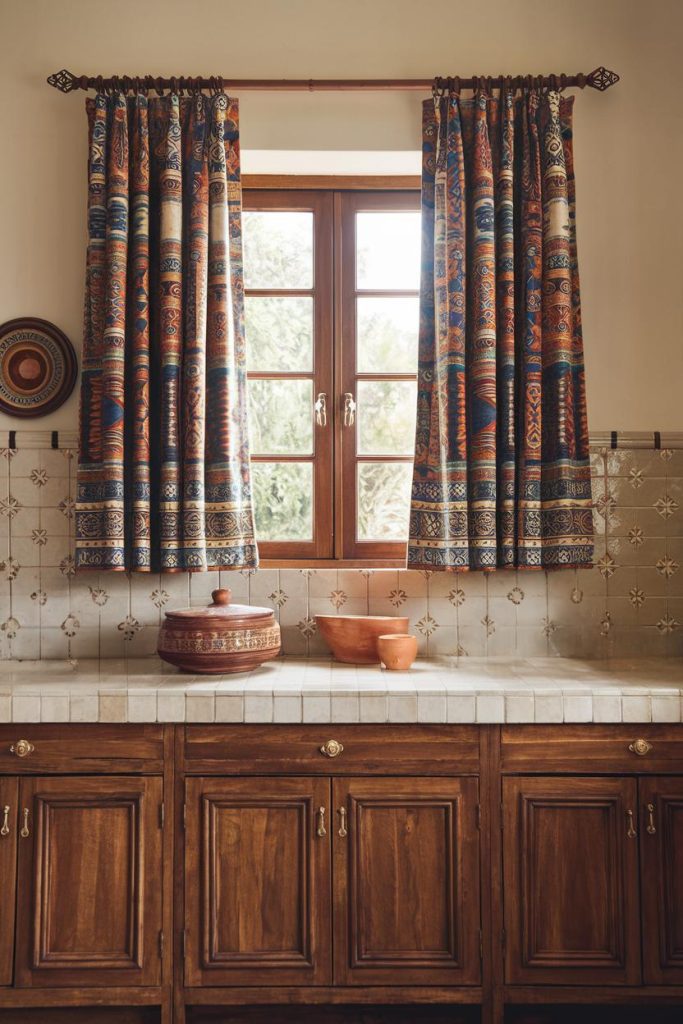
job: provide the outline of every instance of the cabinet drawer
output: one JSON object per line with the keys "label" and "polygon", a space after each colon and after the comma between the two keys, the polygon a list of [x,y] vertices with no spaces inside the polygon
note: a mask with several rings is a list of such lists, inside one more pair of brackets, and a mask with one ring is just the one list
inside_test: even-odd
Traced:
{"label": "cabinet drawer", "polygon": [[501,767],[506,772],[542,773],[565,771],[575,773],[679,773],[683,772],[683,727],[679,725],[570,725],[554,726],[521,726],[503,727],[501,735]]}
{"label": "cabinet drawer", "polygon": [[115,772],[161,772],[163,765],[163,727],[156,725],[107,725],[94,723],[81,725],[71,724],[16,724],[0,726],[0,772],[14,775],[56,772],[65,773],[83,773],[100,771]]}
{"label": "cabinet drawer", "polygon": [[[254,725],[222,726],[185,726],[184,758],[186,770],[192,772],[217,772],[230,774],[273,773],[336,775],[356,774],[427,775],[444,775],[477,772],[479,765],[479,732],[476,726],[378,726],[325,724],[300,726]],[[334,740],[344,749],[336,754],[334,746],[324,754],[320,748]]]}

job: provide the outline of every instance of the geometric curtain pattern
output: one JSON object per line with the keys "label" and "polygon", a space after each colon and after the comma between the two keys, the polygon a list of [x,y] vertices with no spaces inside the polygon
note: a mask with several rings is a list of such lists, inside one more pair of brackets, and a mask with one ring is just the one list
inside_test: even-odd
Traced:
{"label": "geometric curtain pattern", "polygon": [[115,92],[88,100],[89,140],[88,238],[76,517],[76,565],[87,570],[175,571],[254,567],[258,564],[250,489],[244,327],[238,103],[224,94],[182,96],[172,94],[158,98]]}
{"label": "geometric curtain pattern", "polygon": [[593,535],[580,300],[575,227],[575,191],[572,146],[572,98],[531,89],[517,97],[504,88],[496,98],[483,89],[465,101],[453,89],[436,95],[423,106],[422,247],[417,426],[407,567],[434,570],[491,570],[497,568],[556,568],[591,564]]}

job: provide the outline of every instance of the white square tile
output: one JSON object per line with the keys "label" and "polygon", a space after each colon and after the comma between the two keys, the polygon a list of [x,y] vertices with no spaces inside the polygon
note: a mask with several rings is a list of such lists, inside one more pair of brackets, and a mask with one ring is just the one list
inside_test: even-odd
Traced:
{"label": "white square tile", "polygon": [[215,698],[214,694],[201,694],[187,693],[185,703],[185,719],[187,722],[200,723],[213,723],[215,716]]}
{"label": "white square tile", "polygon": [[535,722],[538,724],[556,724],[564,721],[564,717],[563,700],[561,692],[548,692],[536,691],[535,696]]}
{"label": "white square tile", "polygon": [[36,723],[41,721],[41,701],[40,694],[22,694],[14,693],[12,700],[12,718],[15,723]]}
{"label": "white square tile", "polygon": [[[331,721],[337,723],[358,723],[360,715],[359,696],[353,693],[332,693],[331,698]],[[390,712],[390,721],[392,720]]]}
{"label": "white square tile", "polygon": [[273,700],[273,721],[276,723],[298,723],[302,722],[302,698],[300,694],[275,694]]}
{"label": "white square tile", "polygon": [[97,694],[81,694],[72,692],[70,698],[70,721],[75,723],[96,722],[99,720],[99,699]]}
{"label": "white square tile", "polygon": [[533,723],[535,720],[535,706],[533,693],[509,693],[505,695],[505,721],[508,723]]}
{"label": "white square tile", "polygon": [[303,721],[307,723],[328,723],[331,719],[331,704],[329,695],[324,695],[303,693]]}
{"label": "white square tile", "polygon": [[128,722],[149,723],[157,721],[157,691],[146,690],[148,691],[128,691]]}
{"label": "white square tile", "polygon": [[157,695],[157,720],[160,722],[181,722],[185,720],[185,693],[165,692],[160,690]]}
{"label": "white square tile", "polygon": [[360,710],[360,721],[364,723],[382,723],[387,721],[388,715],[388,698],[386,694],[376,694],[365,692],[361,692],[359,696]]}
{"label": "white square tile", "polygon": [[246,693],[244,696],[244,721],[255,723],[270,723],[273,719],[273,698],[272,694],[255,693]]}
{"label": "white square tile", "polygon": [[476,722],[476,694],[461,693],[455,694],[449,693],[447,697],[447,721],[451,723],[466,724]]}
{"label": "white square tile", "polygon": [[593,718],[593,703],[591,695],[563,693],[564,717],[564,721],[570,723],[592,722]]}
{"label": "white square tile", "polygon": [[428,692],[418,692],[417,699],[417,721],[423,723],[446,723],[446,691],[438,693]]}
{"label": "white square tile", "polygon": [[620,693],[593,693],[593,722],[598,723],[621,722],[622,718],[621,697]]}
{"label": "white square tile", "polygon": [[388,696],[388,720],[392,723],[413,723],[418,721],[418,698],[417,694],[411,693],[392,693],[390,692]]}
{"label": "white square tile", "polygon": [[623,722],[643,723],[651,721],[652,717],[651,699],[649,696],[628,694],[624,693],[622,697]]}
{"label": "white square tile", "polygon": [[505,707],[504,696],[501,694],[483,694],[479,693],[476,698],[476,719],[479,724],[492,724],[503,723],[505,720]]}
{"label": "white square tile", "polygon": [[669,722],[677,722],[681,721],[681,699],[679,694],[673,695],[653,695],[651,699],[652,711],[652,721],[664,723]]}
{"label": "white square tile", "polygon": [[225,694],[217,693],[215,700],[215,721],[218,723],[238,723],[244,721],[244,696],[241,694]]}
{"label": "white square tile", "polygon": [[105,723],[112,723],[125,722],[127,718],[127,699],[125,693],[107,692],[100,691],[99,698],[99,721]]}
{"label": "white square tile", "polygon": [[0,693],[0,722],[5,723],[9,723],[11,720],[11,697],[9,693]]}
{"label": "white square tile", "polygon": [[41,699],[41,721],[50,723],[68,722],[70,713],[69,704],[69,698],[68,694],[56,694],[52,695],[42,694]]}

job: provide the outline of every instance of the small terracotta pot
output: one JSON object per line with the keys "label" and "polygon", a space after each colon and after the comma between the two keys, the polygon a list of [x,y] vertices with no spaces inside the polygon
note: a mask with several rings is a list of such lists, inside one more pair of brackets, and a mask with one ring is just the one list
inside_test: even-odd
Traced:
{"label": "small terracotta pot", "polygon": [[388,670],[408,670],[413,663],[417,655],[417,638],[410,634],[396,634],[392,635],[382,635],[378,637],[377,648],[380,659]]}

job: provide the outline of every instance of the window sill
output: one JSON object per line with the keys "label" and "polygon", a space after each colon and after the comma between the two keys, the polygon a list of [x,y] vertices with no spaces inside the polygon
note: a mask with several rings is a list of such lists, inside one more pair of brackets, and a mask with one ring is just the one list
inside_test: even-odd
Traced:
{"label": "window sill", "polygon": [[260,562],[260,568],[281,569],[321,569],[330,568],[343,569],[347,568],[364,569],[406,569],[406,559],[292,559],[262,558]]}

